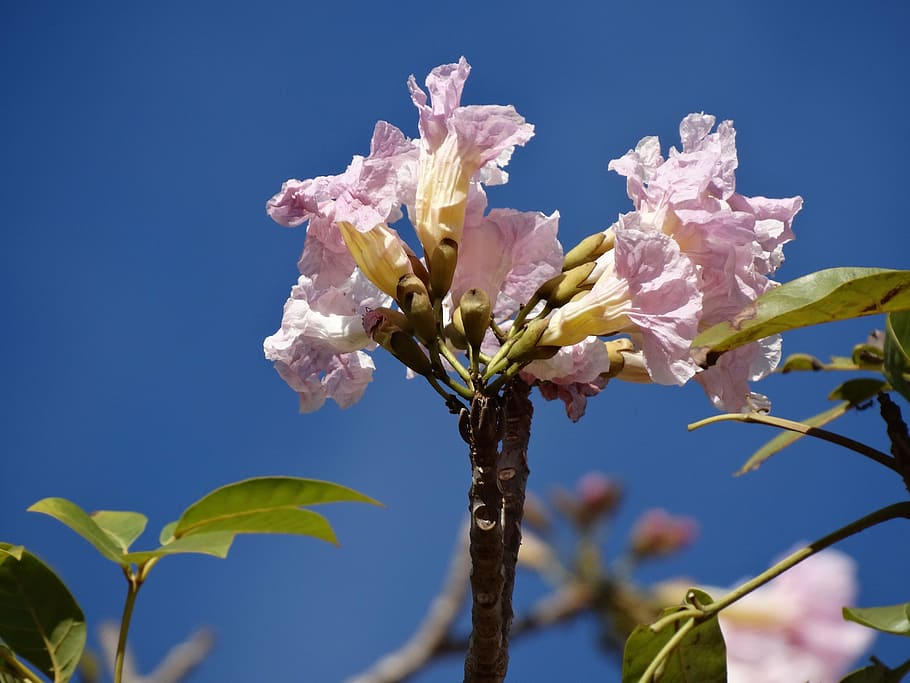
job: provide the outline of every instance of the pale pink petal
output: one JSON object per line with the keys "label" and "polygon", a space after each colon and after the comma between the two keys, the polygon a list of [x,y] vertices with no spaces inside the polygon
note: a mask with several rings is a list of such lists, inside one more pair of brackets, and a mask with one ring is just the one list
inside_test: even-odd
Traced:
{"label": "pale pink petal", "polygon": [[663,384],[681,384],[690,379],[697,369],[690,356],[689,347],[697,333],[701,308],[701,295],[697,288],[696,267],[682,254],[674,241],[662,234],[649,233],[636,229],[622,221],[616,230],[615,263],[616,275],[629,281],[632,294],[631,307],[627,314],[641,336],[645,364],[653,381]]}
{"label": "pale pink petal", "polygon": [[448,127],[448,119],[459,105],[464,84],[472,68],[462,56],[457,63],[442,65],[433,69],[427,77],[425,84],[432,99],[432,106],[428,105],[427,94],[417,85],[415,77],[411,75],[408,82],[412,100],[419,112],[419,127],[422,137],[432,152],[445,139]]}
{"label": "pale pink petal", "polygon": [[521,212],[509,209],[495,209],[477,222],[466,222],[459,248],[459,256],[451,290],[453,301],[459,301],[463,292],[475,287],[484,290],[490,297],[498,321],[512,316],[521,305],[527,302],[540,285],[560,272],[563,258],[562,248],[557,239],[559,213],[548,216],[538,212]]}
{"label": "pale pink petal", "polygon": [[593,336],[579,343],[561,348],[557,354],[550,359],[533,361],[521,371],[521,377],[530,384],[537,383],[541,394],[547,400],[561,399],[565,403],[567,415],[573,422],[577,422],[585,413],[587,398],[596,395],[606,386],[608,380],[604,376],[610,369],[609,355],[603,342]]}

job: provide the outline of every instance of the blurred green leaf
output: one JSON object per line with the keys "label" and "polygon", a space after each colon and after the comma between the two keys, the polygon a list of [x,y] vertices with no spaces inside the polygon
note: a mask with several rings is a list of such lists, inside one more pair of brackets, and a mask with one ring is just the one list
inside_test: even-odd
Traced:
{"label": "blurred green leaf", "polygon": [[[802,421],[802,424],[812,427],[820,427],[829,423],[840,417],[853,408],[873,398],[880,391],[887,387],[887,383],[880,379],[868,378],[857,378],[843,383],[834,389],[828,396],[829,400],[841,399],[838,404],[823,412]],[[756,469],[769,458],[806,435],[790,431],[786,431],[779,434],[759,448],[735,474],[738,476]]]}
{"label": "blurred green leaf", "polygon": [[15,559],[9,551],[15,546],[0,542],[0,548],[7,552],[0,554],[0,639],[19,657],[29,662],[56,683],[66,683],[77,668],[86,640],[86,626],[82,611],[62,581],[39,559],[27,551],[22,551],[20,560]]}
{"label": "blurred green leaf", "polygon": [[88,541],[106,558],[120,565],[124,564],[120,548],[110,535],[87,513],[80,507],[71,501],[61,498],[45,498],[30,506],[27,511],[38,512],[49,515],[69,527]]}
{"label": "blurred green leaf", "polygon": [[223,531],[214,531],[209,533],[205,532],[173,540],[163,544],[159,548],[148,551],[140,551],[129,553],[123,556],[124,562],[141,564],[153,558],[179,554],[204,554],[214,556],[222,559],[226,557],[234,539],[235,533]]}
{"label": "blurred green leaf", "polygon": [[778,372],[784,374],[796,371],[829,371],[833,370],[842,371],[854,371],[863,369],[863,366],[858,365],[850,358],[838,356],[833,356],[829,363],[824,363],[819,359],[809,354],[799,353],[788,356],[778,368]]}
{"label": "blurred green leaf", "polygon": [[90,517],[119,547],[122,552],[127,552],[130,546],[143,532],[147,524],[147,518],[140,513],[128,511],[113,511],[104,510],[91,513]]}
{"label": "blurred green leaf", "polygon": [[910,370],[910,310],[898,313],[892,313],[887,316],[885,332],[884,349],[884,364],[883,373],[889,381],[894,389],[900,393],[906,400],[910,401],[910,384],[907,380],[907,374]]}
{"label": "blurred green leaf", "polygon": [[8,547],[4,547],[0,546],[0,556],[5,555],[9,556],[17,560],[21,560],[22,554],[25,550],[23,546],[19,545],[9,545]]}
{"label": "blurred green leaf", "polygon": [[843,383],[831,391],[828,397],[829,400],[843,400],[848,402],[851,407],[855,407],[874,399],[877,394],[887,389],[888,384],[884,380],[873,378],[857,378]]}
{"label": "blurred green leaf", "polygon": [[[717,618],[715,616],[697,624],[682,639],[665,660],[660,679],[660,683],[689,683],[706,681],[726,681],[726,649]],[[638,683],[652,661],[683,624],[678,622],[654,634],[647,625],[637,626],[626,642],[623,657],[622,683]],[[710,604],[713,600],[703,591],[692,589],[701,604]]]}
{"label": "blurred green leaf", "polygon": [[910,271],[869,268],[833,268],[806,275],[767,292],[728,322],[724,322],[707,329],[694,340],[692,345],[701,362],[709,362],[709,356],[785,331],[817,324],[881,313],[910,310]]}
{"label": "blurred green leaf", "polygon": [[843,607],[843,618],[877,630],[898,635],[910,636],[910,602],[896,605],[864,608],[854,607]]}
{"label": "blurred green leaf", "polygon": [[225,531],[236,533],[282,533],[310,535],[332,543],[338,543],[326,519],[315,512],[300,509],[301,506],[335,502],[362,502],[380,505],[373,499],[346,487],[328,482],[291,477],[261,477],[234,483],[217,489],[186,509],[173,532],[178,539],[202,532]]}

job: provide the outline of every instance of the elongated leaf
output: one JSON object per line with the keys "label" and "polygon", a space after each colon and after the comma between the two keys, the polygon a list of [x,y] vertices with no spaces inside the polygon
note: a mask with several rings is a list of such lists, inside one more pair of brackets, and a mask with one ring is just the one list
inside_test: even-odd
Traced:
{"label": "elongated leaf", "polygon": [[[698,624],[689,631],[665,661],[659,683],[689,683],[713,681],[726,681],[726,648],[716,616]],[[654,634],[648,626],[638,626],[626,641],[623,657],[622,683],[638,683],[653,660],[681,626],[681,621]],[[706,605],[713,601],[703,591],[696,591],[699,601]]]}
{"label": "elongated leaf", "polygon": [[143,532],[147,524],[147,518],[140,513],[128,511],[110,511],[104,510],[95,512],[90,515],[94,521],[118,546],[122,552],[127,552],[130,546]]}
{"label": "elongated leaf", "polygon": [[835,356],[831,357],[830,363],[825,363],[810,354],[798,353],[789,356],[783,361],[777,371],[783,374],[796,371],[808,371],[841,370],[854,371],[863,369],[863,366],[858,365],[850,358]]}
{"label": "elongated leaf", "polygon": [[344,501],[380,504],[373,499],[346,487],[328,482],[290,477],[265,477],[245,480],[219,488],[192,505],[181,516],[173,533],[179,539],[193,534],[215,530],[239,533],[286,533],[310,535],[334,543],[335,538],[328,524],[322,516],[310,511],[300,510],[301,506]]}
{"label": "elongated leaf", "polygon": [[219,531],[214,531],[210,533],[199,533],[170,541],[153,550],[132,552],[123,556],[124,561],[130,563],[141,564],[153,558],[179,554],[202,554],[214,556],[222,559],[226,557],[233,541],[235,534],[231,532]]}
{"label": "elongated leaf", "polygon": [[884,367],[883,372],[895,390],[899,392],[906,400],[910,402],[910,382],[906,380],[906,375],[910,369],[910,311],[899,312],[888,315],[886,322],[884,349]]}
{"label": "elongated leaf", "polygon": [[[774,437],[753,453],[742,467],[734,474],[740,476],[748,472],[756,470],[768,459],[805,436],[797,432],[784,431]],[[848,401],[843,401],[837,405],[823,412],[801,421],[805,425],[813,427],[820,427],[843,415],[849,410],[850,405]]]}
{"label": "elongated leaf", "polygon": [[[823,412],[802,421],[805,425],[812,427],[821,427],[831,422],[845,414],[851,409],[871,399],[888,385],[883,380],[871,378],[857,378],[843,383],[834,389],[829,396],[829,400],[841,399],[838,404]],[[769,458],[806,435],[786,430],[779,434],[759,448],[735,474],[739,476],[756,469]]]}
{"label": "elongated leaf", "polygon": [[27,511],[43,513],[55,518],[73,530],[87,540],[106,558],[118,564],[124,564],[119,546],[97,522],[79,506],[68,500],[61,498],[45,498],[32,505]]}
{"label": "elongated leaf", "polygon": [[910,603],[887,606],[863,608],[856,607],[852,608],[844,607],[843,612],[844,618],[877,630],[899,635],[910,636]]}
{"label": "elongated leaf", "polygon": [[707,329],[695,339],[692,345],[700,361],[707,362],[710,354],[722,352],[785,331],[822,323],[881,313],[910,310],[910,271],[891,270],[871,268],[833,268],[804,276],[767,292],[740,313],[730,322],[724,322]]}
{"label": "elongated leaf", "polygon": [[83,613],[62,581],[44,563],[27,551],[23,551],[19,560],[8,554],[13,546],[0,542],[0,548],[8,552],[0,554],[0,638],[19,657],[29,662],[56,683],[64,683],[70,679],[76,669],[86,641],[86,627]]}

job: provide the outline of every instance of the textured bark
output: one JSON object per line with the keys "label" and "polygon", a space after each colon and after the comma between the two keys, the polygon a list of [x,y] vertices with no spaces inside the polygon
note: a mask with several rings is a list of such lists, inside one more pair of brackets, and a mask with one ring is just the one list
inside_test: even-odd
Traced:
{"label": "textured bark", "polygon": [[503,501],[503,565],[504,583],[502,597],[502,644],[499,670],[504,678],[508,667],[508,646],[513,617],[512,598],[517,560],[521,541],[521,527],[526,485],[529,474],[527,455],[533,409],[529,396],[531,386],[519,379],[509,383],[504,392],[503,403],[503,428],[502,451],[497,468],[497,476]]}
{"label": "textured bark", "polygon": [[880,413],[887,426],[887,431],[891,444],[891,452],[894,457],[894,469],[900,474],[909,493],[910,491],[910,436],[907,425],[903,420],[899,406],[893,402],[887,393],[879,393],[878,398],[880,406]]}
{"label": "textured bark", "polygon": [[489,397],[478,394],[472,402],[470,411],[462,413],[459,425],[462,436],[469,445],[472,469],[472,483],[469,495],[470,527],[470,551],[472,566],[470,580],[472,592],[472,631],[465,663],[464,683],[498,683],[503,680],[504,672],[499,672],[502,662],[502,618],[503,562],[502,499],[498,484],[496,465],[498,460],[502,418],[498,397]]}

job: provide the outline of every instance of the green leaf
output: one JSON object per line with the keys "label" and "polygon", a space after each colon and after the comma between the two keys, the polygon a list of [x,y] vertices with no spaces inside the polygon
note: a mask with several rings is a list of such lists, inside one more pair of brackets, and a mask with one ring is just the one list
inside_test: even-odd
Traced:
{"label": "green leaf", "polygon": [[87,540],[106,558],[120,565],[124,564],[119,546],[112,538],[94,519],[75,503],[62,498],[45,498],[32,505],[27,511],[43,513],[55,518],[73,530]]}
{"label": "green leaf", "polygon": [[910,401],[910,383],[907,379],[907,374],[910,370],[910,310],[898,313],[892,313],[887,316],[885,331],[884,350],[884,364],[883,373],[894,389],[900,393],[906,400]]}
{"label": "green leaf", "polygon": [[161,531],[159,537],[159,543],[163,545],[173,540],[175,535],[173,533],[177,525],[177,521],[173,521],[164,526]]}
{"label": "green leaf", "polygon": [[[841,399],[838,404],[823,412],[802,421],[802,424],[812,427],[821,427],[833,421],[846,413],[851,409],[871,399],[880,391],[887,387],[887,383],[879,379],[867,378],[857,378],[843,383],[834,389],[828,396],[829,400]],[[755,452],[735,475],[739,476],[756,469],[769,458],[806,435],[790,431],[783,431],[765,444]]]}
{"label": "green leaf", "polygon": [[21,552],[21,559],[16,560],[10,552],[12,545],[0,542],[0,548],[7,552],[0,554],[0,638],[19,657],[29,662],[56,683],[64,683],[69,680],[77,668],[86,640],[86,627],[83,613],[66,587],[56,574],[35,556],[26,551]]}
{"label": "green leaf", "polygon": [[94,521],[119,547],[122,552],[127,552],[130,546],[143,532],[147,523],[147,518],[140,513],[128,511],[111,511],[103,510],[94,512],[90,516]]}
{"label": "green leaf", "polygon": [[181,516],[173,532],[177,539],[201,532],[226,531],[237,533],[282,533],[310,535],[332,543],[337,542],[329,524],[321,515],[307,510],[300,510],[300,506],[336,502],[363,502],[379,505],[378,501],[346,487],[328,482],[291,477],[264,477],[241,481],[217,489],[187,508]]}
{"label": "green leaf", "polygon": [[877,630],[898,635],[910,636],[910,603],[878,607],[860,608],[856,607],[852,608],[844,607],[843,612],[844,618]]}
{"label": "green leaf", "polygon": [[220,531],[214,531],[210,533],[203,532],[170,541],[153,550],[132,552],[123,556],[124,561],[130,563],[141,564],[155,558],[178,554],[202,554],[214,556],[222,559],[226,557],[233,541],[235,534],[230,532]]}
{"label": "green leaf", "polygon": [[[660,683],[692,683],[706,681],[726,681],[726,649],[717,618],[714,616],[697,624],[687,633],[664,661]],[[677,622],[656,633],[652,632],[649,626],[637,626],[626,642],[623,658],[622,683],[638,683],[654,658],[682,626],[682,622]],[[711,603],[712,599],[702,591],[692,589],[698,601],[705,605]]]}
{"label": "green leaf", "polygon": [[705,331],[694,340],[692,346],[696,356],[704,363],[710,363],[710,356],[785,331],[822,323],[881,313],[888,313],[910,309],[910,271],[869,268],[833,268],[809,274],[767,292],[734,317],[732,321],[718,324]]}
{"label": "green leaf", "polygon": [[854,363],[852,359],[844,357],[836,356],[831,357],[830,363],[824,363],[819,359],[809,354],[797,353],[789,356],[785,359],[777,371],[782,374],[797,371],[849,370],[860,370],[864,367]]}
{"label": "green leaf", "polygon": [[871,400],[880,392],[887,390],[887,383],[879,379],[873,378],[857,378],[843,383],[834,389],[828,396],[828,400],[843,400],[848,402],[851,407],[858,406]]}

